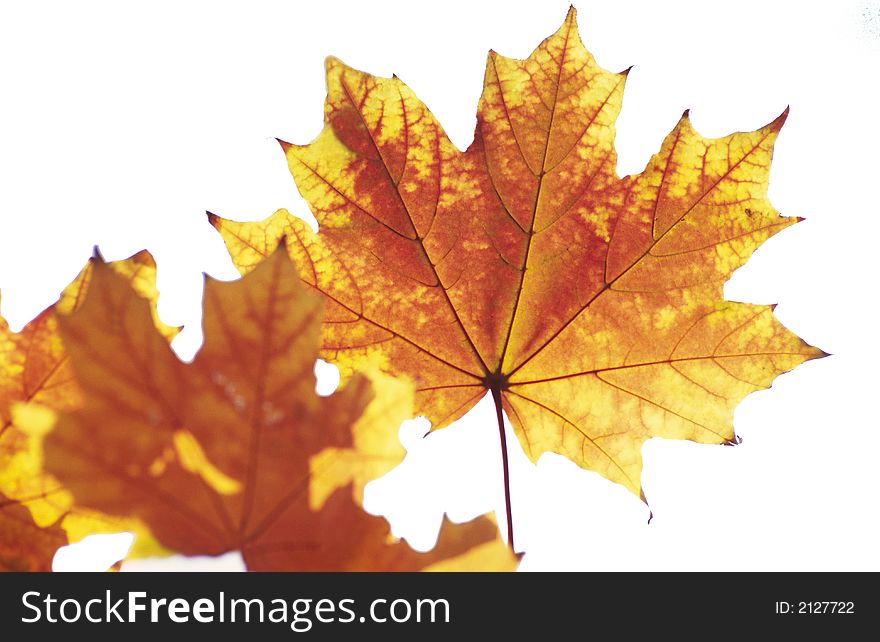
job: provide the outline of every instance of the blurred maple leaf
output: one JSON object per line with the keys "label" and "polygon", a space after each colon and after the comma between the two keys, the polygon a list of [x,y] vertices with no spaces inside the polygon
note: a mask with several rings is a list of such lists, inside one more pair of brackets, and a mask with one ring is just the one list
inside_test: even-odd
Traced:
{"label": "blurred maple leaf", "polygon": [[[31,321],[18,333],[12,332],[4,318],[0,317],[0,491],[11,501],[18,501],[29,510],[37,526],[60,524],[72,542],[92,533],[132,530],[140,534],[133,554],[148,555],[161,552],[139,523],[120,520],[72,506],[72,498],[56,479],[42,469],[42,439],[55,421],[55,412],[75,409],[81,401],[81,392],[73,374],[58,329],[58,316],[71,313],[81,305],[92,278],[93,262],[91,260],[62,293],[58,301]],[[142,251],[127,259],[109,263],[109,268],[122,277],[149,302],[152,319],[163,336],[170,341],[180,330],[160,322],[157,311],[156,265],[150,253]]]}
{"label": "blurred maple leaf", "polygon": [[[95,264],[90,288],[80,308],[57,322],[84,399],[80,407],[60,413],[57,424],[45,439],[45,467],[73,493],[77,504],[106,513],[139,518],[167,550],[188,555],[217,555],[238,549],[250,570],[418,570],[494,541],[503,549],[495,526],[485,518],[463,525],[446,525],[435,550],[419,554],[402,542],[389,542],[387,522],[362,511],[359,490],[368,477],[387,471],[404,456],[396,437],[400,419],[410,412],[411,388],[385,381],[379,395],[380,411],[368,411],[374,396],[368,376],[356,375],[336,394],[325,398],[315,395],[313,370],[324,304],[301,286],[287,254],[280,250],[245,278],[228,284],[208,279],[205,288],[204,345],[192,364],[182,364],[153,324],[146,301],[106,265]],[[503,570],[512,568],[516,560],[508,554]],[[333,466],[339,457],[349,465]]]}
{"label": "blurred maple leaf", "polygon": [[68,540],[63,530],[57,525],[42,527],[35,524],[27,508],[22,503],[9,499],[0,492],[0,571],[51,571],[53,558],[57,549],[67,544]]}
{"label": "blurred maple leaf", "polygon": [[743,398],[804,361],[825,355],[782,327],[768,306],[724,301],[722,285],[763,241],[799,219],[781,217],[766,198],[771,151],[787,113],[759,130],[711,140],[698,135],[685,114],[640,175],[617,177],[614,134],[627,72],[611,73],[600,68],[580,40],[572,7],[561,28],[523,61],[489,53],[473,144],[463,153],[455,149],[430,111],[399,78],[377,78],[328,58],[324,130],[310,145],[282,143],[292,175],[321,227],[318,234],[283,210],[260,223],[235,223],[210,214],[241,273],[255,268],[283,236],[303,278],[328,301],[322,355],[348,374],[368,363],[416,382],[415,410],[439,429],[460,417],[490,391],[496,404],[506,474],[507,465],[500,411],[506,411],[523,448],[534,461],[544,452],[558,452],[641,495],[641,445],[653,436],[717,444],[734,443],[733,410]]}

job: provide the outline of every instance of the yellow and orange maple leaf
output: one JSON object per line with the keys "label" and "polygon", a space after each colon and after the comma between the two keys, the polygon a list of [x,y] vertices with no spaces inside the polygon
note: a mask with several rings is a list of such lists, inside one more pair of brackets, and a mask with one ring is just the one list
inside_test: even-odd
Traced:
{"label": "yellow and orange maple leaf", "polygon": [[[28,507],[37,525],[48,526],[59,521],[73,542],[90,533],[131,529],[142,531],[141,527],[72,507],[72,498],[56,479],[43,471],[41,446],[43,437],[54,423],[55,413],[75,409],[81,401],[81,392],[70,367],[68,355],[58,331],[58,316],[73,313],[82,303],[92,278],[93,261],[90,261],[62,293],[58,301],[31,321],[19,333],[13,333],[4,318],[0,318],[0,446],[0,492]],[[168,341],[180,331],[161,322],[157,313],[156,263],[148,252],[142,251],[127,259],[110,263],[109,267],[127,281],[139,293],[149,301],[153,322]],[[141,554],[156,553],[155,546],[146,543],[147,538],[140,537],[139,546]]]}
{"label": "yellow and orange maple leaf", "polygon": [[[356,499],[368,476],[385,472],[402,458],[394,416],[401,410],[367,411],[374,396],[368,376],[353,376],[344,388],[326,399],[315,395],[312,370],[317,353],[323,302],[303,288],[287,255],[280,250],[245,278],[228,284],[208,279],[205,289],[204,346],[191,365],[180,362],[153,324],[146,301],[108,267],[96,263],[88,294],[77,311],[59,320],[59,328],[84,399],[75,410],[63,412],[45,442],[45,467],[73,493],[77,505],[141,520],[166,549],[188,555],[216,555],[238,549],[250,570],[419,570],[493,541],[503,550],[496,527],[484,518],[466,525],[446,526],[437,547],[429,553],[418,553],[402,542],[389,542],[386,521],[365,513]],[[404,397],[399,384],[383,389]],[[339,468],[332,464],[340,456],[350,465]],[[508,554],[506,571],[516,560]]]}
{"label": "yellow and orange maple leaf", "polygon": [[801,340],[778,323],[770,306],[725,301],[721,286],[763,241],[799,219],[780,216],[766,197],[772,148],[788,111],[760,130],[710,140],[695,132],[686,112],[641,174],[621,178],[616,175],[615,122],[621,107],[626,73],[610,73],[599,67],[580,40],[572,7],[561,28],[523,61],[489,52],[473,144],[463,153],[456,149],[430,111],[399,78],[377,78],[328,58],[324,130],[310,145],[282,144],[293,177],[320,225],[319,234],[283,209],[259,223],[238,223],[210,215],[242,274],[254,269],[283,237],[304,281],[328,301],[321,354],[347,374],[367,364],[416,382],[415,410],[439,429],[465,414],[488,391],[508,415],[523,448],[534,461],[544,452],[558,452],[641,495],[642,444],[652,436],[708,443],[733,443],[733,409],[749,392],[768,387],[776,376],[824,353]]}

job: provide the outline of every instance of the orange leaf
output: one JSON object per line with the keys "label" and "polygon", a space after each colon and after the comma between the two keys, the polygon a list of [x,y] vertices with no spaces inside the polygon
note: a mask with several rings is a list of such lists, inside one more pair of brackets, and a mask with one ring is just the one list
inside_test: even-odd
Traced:
{"label": "orange leaf", "polygon": [[[429,554],[416,554],[403,543],[387,543],[386,521],[366,514],[339,481],[319,511],[309,504],[313,457],[333,447],[352,456],[357,447],[351,429],[374,398],[368,377],[358,375],[327,399],[315,395],[313,368],[317,353],[323,303],[301,286],[289,258],[280,250],[245,278],[228,284],[208,279],[205,290],[204,345],[192,364],[182,364],[153,325],[147,303],[106,266],[96,265],[90,290],[81,308],[58,323],[85,399],[80,409],[63,413],[45,442],[46,466],[74,494],[77,504],[107,513],[140,518],[165,548],[188,555],[216,555],[239,549],[250,570],[415,570],[493,539],[497,530],[470,526],[469,537]],[[397,424],[384,423],[385,440],[396,440]]]}
{"label": "orange leaf", "polygon": [[241,272],[250,271],[284,237],[304,280],[328,301],[322,355],[348,374],[368,362],[416,382],[416,410],[440,428],[461,417],[489,390],[508,415],[525,451],[534,460],[547,451],[560,453],[641,495],[641,445],[652,436],[715,443],[734,443],[733,410],[748,393],[768,387],[777,375],[824,354],[783,328],[768,306],[724,301],[722,285],[763,241],[799,219],[781,217],[766,198],[772,148],[787,113],[759,130],[709,140],[695,132],[686,112],[641,174],[620,178],[615,173],[614,124],[621,107],[626,74],[603,71],[581,43],[572,8],[561,28],[523,61],[489,53],[474,142],[464,153],[455,148],[429,110],[399,78],[378,78],[328,59],[325,127],[314,142],[302,146],[282,143],[292,175],[320,225],[320,234],[282,210],[261,223],[237,223],[210,216]]}
{"label": "orange leaf", "polygon": [[[90,283],[93,265],[91,260],[61,295],[59,301],[30,322],[18,333],[13,333],[4,319],[0,318],[0,491],[15,499],[24,499],[39,524],[50,524],[69,509],[69,497],[64,494],[55,480],[41,472],[39,440],[55,419],[50,411],[66,411],[77,407],[81,399],[81,394],[70,367],[68,356],[58,332],[58,315],[72,312],[80,306]],[[126,279],[139,293],[150,301],[152,319],[169,341],[179,331],[162,323],[157,316],[156,266],[150,254],[144,251],[125,260],[110,263],[111,269]],[[16,408],[22,414],[27,413],[27,419],[16,419]]]}
{"label": "orange leaf", "polygon": [[10,499],[0,493],[0,571],[51,571],[53,558],[58,548],[67,544],[67,538],[63,530],[57,525],[41,528],[35,524],[28,510],[23,504]]}

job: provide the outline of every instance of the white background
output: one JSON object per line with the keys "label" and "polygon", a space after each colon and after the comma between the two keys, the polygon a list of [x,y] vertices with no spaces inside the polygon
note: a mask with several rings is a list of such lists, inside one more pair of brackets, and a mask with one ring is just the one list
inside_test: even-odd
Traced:
{"label": "white background", "polygon": [[[697,130],[708,137],[757,128],[792,106],[775,152],[769,197],[782,213],[808,219],[768,241],[725,287],[728,299],[779,304],[776,314],[791,330],[834,356],[803,365],[738,406],[734,426],[744,442],[735,449],[653,440],[644,445],[644,486],[653,514],[630,493],[551,454],[532,467],[514,442],[512,482],[517,546],[527,551],[521,569],[880,570],[878,498],[877,267],[880,33],[880,2],[580,2],[576,3],[583,40],[602,66],[616,72],[632,65],[617,133],[618,174],[639,172],[686,107]],[[328,54],[376,75],[398,74],[427,103],[460,149],[470,144],[487,50],[522,58],[560,26],[569,5],[564,1],[414,2],[153,2],[3,3],[0,7],[0,277],[3,314],[17,329],[56,298],[98,245],[108,259],[122,258],[147,247],[159,261],[160,313],[168,323],[187,325],[174,347],[188,359],[199,345],[201,271],[226,279],[236,276],[221,242],[205,220],[205,209],[233,219],[262,219],[280,206],[308,218],[274,137],[301,144],[314,138],[322,127],[323,60]],[[497,433],[491,404],[482,404],[457,425],[421,440],[425,424],[416,422],[401,431],[410,454],[401,467],[368,489],[367,507],[390,517],[395,532],[422,549],[432,546],[443,510],[460,520],[503,506]],[[56,567],[81,568],[100,562],[79,553],[56,559]],[[235,555],[197,568],[236,567]],[[175,559],[172,568],[193,568]]]}

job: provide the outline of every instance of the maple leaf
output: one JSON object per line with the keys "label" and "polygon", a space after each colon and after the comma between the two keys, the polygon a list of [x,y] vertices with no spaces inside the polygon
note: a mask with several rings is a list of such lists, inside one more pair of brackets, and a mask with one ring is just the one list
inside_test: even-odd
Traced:
{"label": "maple leaf", "polygon": [[[93,268],[91,260],[78,275],[63,291],[58,301],[29,322],[19,333],[13,333],[4,318],[0,317],[0,492],[27,505],[38,525],[49,525],[65,515],[65,527],[74,541],[82,536],[82,526],[92,530],[118,529],[119,524],[94,515],[71,515],[70,498],[56,480],[42,471],[40,447],[42,438],[54,422],[54,412],[71,410],[81,402],[81,394],[70,367],[68,356],[58,332],[58,315],[70,314],[81,305],[90,282]],[[180,331],[161,322],[157,313],[156,265],[150,254],[142,251],[127,259],[110,263],[110,268],[124,278],[149,302],[153,321],[168,341]]]}
{"label": "maple leaf", "polygon": [[329,301],[321,354],[348,373],[368,362],[417,383],[416,410],[439,429],[465,414],[488,390],[494,396],[504,446],[501,410],[507,412],[521,445],[534,462],[544,452],[558,452],[641,495],[641,445],[652,436],[717,444],[734,442],[733,410],[748,393],[768,387],[776,376],[824,353],[800,340],[775,319],[771,306],[724,301],[722,285],[764,240],[800,219],[781,217],[766,198],[771,151],[788,111],[762,129],[709,140],[696,133],[686,112],[640,175],[617,177],[613,127],[621,106],[626,74],[603,71],[580,42],[572,7],[560,29],[523,61],[489,52],[473,144],[463,153],[455,148],[429,110],[400,79],[375,77],[328,58],[324,130],[308,146],[282,143],[293,178],[320,225],[318,235],[283,209],[261,223],[236,223],[210,215],[240,271],[248,272],[284,237],[304,280]]}
{"label": "maple leaf", "polygon": [[51,571],[53,558],[58,548],[67,544],[68,540],[63,530],[57,525],[41,527],[34,523],[29,511],[23,504],[7,497],[0,493],[0,571]]}
{"label": "maple leaf", "polygon": [[[12,426],[11,409],[15,402],[42,404],[59,411],[77,406],[79,395],[67,362],[67,356],[57,331],[57,313],[68,314],[79,308],[91,279],[92,264],[91,260],[70,285],[65,288],[56,304],[51,306],[26,325],[19,333],[13,333],[4,318],[0,317],[0,407],[0,436]],[[173,338],[178,329],[168,327],[159,320],[156,310],[158,292],[155,285],[156,271],[155,263],[149,253],[143,251],[123,261],[111,263],[112,269],[126,277],[139,292],[151,302],[155,322],[169,338]]]}
{"label": "maple leaf", "polygon": [[[78,310],[57,322],[84,398],[77,410],[60,413],[57,424],[45,441],[45,467],[73,493],[77,504],[109,514],[140,518],[166,549],[188,555],[217,555],[238,549],[250,570],[417,570],[491,540],[498,529],[480,522],[458,527],[458,535],[448,536],[431,553],[419,554],[401,542],[387,543],[388,527],[384,519],[366,514],[353,497],[366,471],[387,470],[402,458],[402,448],[375,443],[395,440],[398,426],[382,412],[365,412],[374,396],[369,379],[361,374],[350,379],[345,387],[326,399],[315,394],[313,368],[317,353],[323,303],[301,286],[289,258],[280,250],[244,279],[226,284],[208,278],[205,288],[204,345],[191,365],[180,362],[152,323],[147,302],[107,266],[96,265],[87,297]],[[310,487],[325,467],[331,480],[318,480],[324,500],[318,511],[309,505]],[[344,475],[333,469],[327,448],[338,449],[355,467]],[[401,397],[400,385],[392,393]]]}

